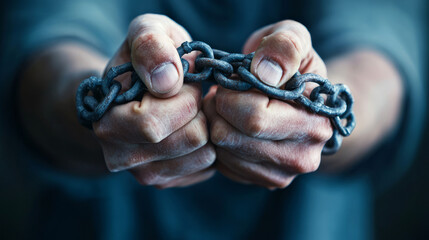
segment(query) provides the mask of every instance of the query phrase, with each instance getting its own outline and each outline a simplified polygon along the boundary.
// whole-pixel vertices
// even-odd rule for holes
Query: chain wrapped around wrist
[[[316,74],[309,73],[301,74],[297,72],[285,85],[284,89],[276,88],[265,84],[258,80],[249,70],[254,53],[246,54],[229,53],[211,48],[208,44],[198,41],[192,42],[184,42],[177,50],[180,56],[183,67],[185,83],[210,81],[225,88],[240,91],[244,91],[255,88],[273,98],[286,101],[293,101],[303,106],[308,110],[316,114],[328,117],[331,121],[333,128],[333,134],[324,147],[322,154],[326,155],[335,153],[341,146],[342,138],[350,135],[356,125],[354,114],[352,109],[354,101],[349,88],[342,84],[333,84],[328,80]],[[93,76],[82,81],[78,88],[76,95],[76,106],[79,122],[84,126],[92,129],[92,123],[101,119],[111,106],[137,100],[141,100],[147,88],[135,72],[130,62],[109,69],[105,77],[101,78]],[[130,89],[120,94],[121,84],[115,78],[127,72],[132,72],[131,77],[132,83]],[[199,51],[202,53],[195,59],[195,73],[189,73],[189,62],[182,57],[193,51]],[[317,84],[308,98],[303,94],[307,82],[312,82]],[[230,78],[233,74],[239,78]]]

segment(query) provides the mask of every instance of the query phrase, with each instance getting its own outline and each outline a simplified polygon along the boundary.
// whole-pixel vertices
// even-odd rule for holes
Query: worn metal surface
[[[213,49],[205,43],[197,41],[184,42],[177,50],[180,55],[185,75],[184,83],[195,82],[211,81],[226,88],[238,91],[245,91],[251,88],[255,88],[274,98],[287,101],[294,101],[314,113],[330,118],[334,130],[331,139],[324,145],[323,154],[333,154],[341,147],[342,137],[349,136],[355,127],[355,117],[352,109],[354,100],[348,87],[342,84],[331,84],[328,79],[312,73],[301,74],[297,72],[287,83],[284,89],[276,88],[265,84],[258,80],[250,71],[250,65],[254,54],[232,54],[222,51]],[[119,66],[113,67],[108,71],[104,79],[93,77],[84,80],[78,88],[76,96],[76,107],[80,124],[92,129],[92,123],[98,121],[112,105],[124,103],[135,100],[141,100],[144,93],[148,90],[135,72],[131,63],[126,63]],[[120,95],[121,84],[113,79],[127,72],[132,72],[132,87]],[[189,63],[182,56],[193,51],[200,51],[201,53],[195,61],[195,73],[189,73]],[[309,97],[303,95],[307,81],[318,84],[312,91]],[[233,74],[239,77],[239,80],[230,78]]]

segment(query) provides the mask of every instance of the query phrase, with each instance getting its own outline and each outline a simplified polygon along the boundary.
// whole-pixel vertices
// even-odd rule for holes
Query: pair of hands
[[[311,113],[291,102],[285,102],[270,98],[255,90],[243,92],[233,91],[214,85],[203,99],[200,85],[196,84],[182,84],[184,75],[179,56],[176,49],[183,41],[192,41],[186,30],[166,16],[147,14],[138,17],[131,22],[127,38],[105,69],[131,61],[136,71],[152,94],[145,94],[141,102],[132,102],[112,108],[100,121],[94,124],[94,131],[102,147],[107,167],[112,171],[129,170],[142,185],[153,185],[160,188],[186,186],[209,179],[216,170],[233,180],[248,184],[255,184],[269,188],[285,188],[299,174],[315,171],[320,163],[323,146],[332,134],[332,128],[328,119]],[[243,49],[244,54],[256,51],[250,71],[266,84],[281,88],[298,69],[301,73],[311,72],[326,77],[326,68],[324,63],[312,47],[310,34],[304,26],[294,21],[283,21],[258,30],[250,36]],[[118,78],[124,89],[129,88],[131,78],[125,75]],[[184,56],[191,64],[191,71],[196,54],[192,53]],[[308,86],[304,93],[308,96],[312,86]]]

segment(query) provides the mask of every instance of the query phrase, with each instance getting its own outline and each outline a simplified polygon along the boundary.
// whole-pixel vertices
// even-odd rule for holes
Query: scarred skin
[[[271,86],[280,87],[298,70],[302,73],[315,73],[328,78],[333,82],[342,82],[350,87],[356,99],[355,111],[358,124],[353,135],[344,141],[343,148],[334,156],[321,160],[321,150],[332,134],[332,128],[328,119],[309,112],[293,103],[271,99],[257,90],[239,92],[213,86],[204,98],[199,84],[183,84],[183,69],[176,49],[183,41],[192,41],[185,29],[167,17],[162,15],[146,14],[134,19],[130,24],[127,37],[113,58],[108,60],[93,50],[76,43],[62,42],[48,48],[33,56],[22,76],[19,92],[21,122],[30,137],[53,159],[52,163],[62,169],[81,174],[94,174],[105,172],[106,166],[111,171],[129,170],[140,184],[165,188],[191,185],[209,179],[217,170],[230,179],[247,184],[254,184],[271,189],[287,187],[297,175],[316,171],[320,165],[325,172],[338,172],[351,166],[376,145],[395,126],[401,107],[402,92],[401,79],[392,64],[381,55],[371,50],[360,49],[333,59],[326,65],[312,47],[310,34],[304,26],[294,21],[283,21],[264,27],[250,36],[243,48],[244,53],[256,52],[250,69],[260,80]],[[149,90],[140,103],[135,101],[112,108],[101,120],[93,125],[93,133],[78,124],[74,110],[74,93],[80,81],[95,72],[101,75],[109,68],[130,61]],[[130,84],[129,74],[118,78],[125,90]],[[196,54],[189,54],[184,57],[190,62],[191,72]],[[314,86],[308,85],[304,94],[308,96]],[[382,115],[386,120],[376,122]],[[63,101],[53,101],[60,96]],[[372,83],[372,88],[368,88],[368,82]],[[389,99],[389,104],[382,102]]]

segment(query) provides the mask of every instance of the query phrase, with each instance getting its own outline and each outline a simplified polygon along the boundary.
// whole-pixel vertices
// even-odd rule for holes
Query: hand
[[[276,188],[283,188],[289,185],[297,175],[314,171],[318,168],[321,158],[321,152],[325,143],[332,136],[332,128],[328,119],[309,112],[292,102],[285,102],[270,98],[258,91],[254,90],[243,92],[238,92],[215,86],[211,88],[204,100],[204,110],[210,122],[211,141],[216,145],[217,163],[217,169],[226,176],[239,182],[257,184],[271,189]],[[294,21],[285,21],[265,27],[254,33],[248,40],[244,47],[244,53],[256,52],[252,61],[251,72],[266,84],[277,87],[282,87],[298,70],[302,73],[315,73],[326,77],[326,68],[324,63],[312,47],[310,34],[304,26]],[[308,97],[313,87],[308,85],[304,94]]]
[[[205,116],[201,110],[201,87],[196,84],[183,85],[183,72],[180,58],[176,49],[182,42],[192,40],[187,32],[180,26],[165,16],[148,14],[137,17],[130,25],[127,38],[105,69],[131,61],[137,73],[148,88],[150,93],[145,94],[141,102],[135,101],[112,108],[100,121],[94,124],[94,131],[97,136],[102,147],[107,167],[112,171],[118,171],[128,169],[142,185],[154,185],[160,188],[190,185],[210,178],[214,172],[211,166],[215,159],[214,147],[208,143],[208,134]],[[118,78],[125,90],[130,87],[130,74]],[[196,55],[190,54],[186,56],[191,64]]]

